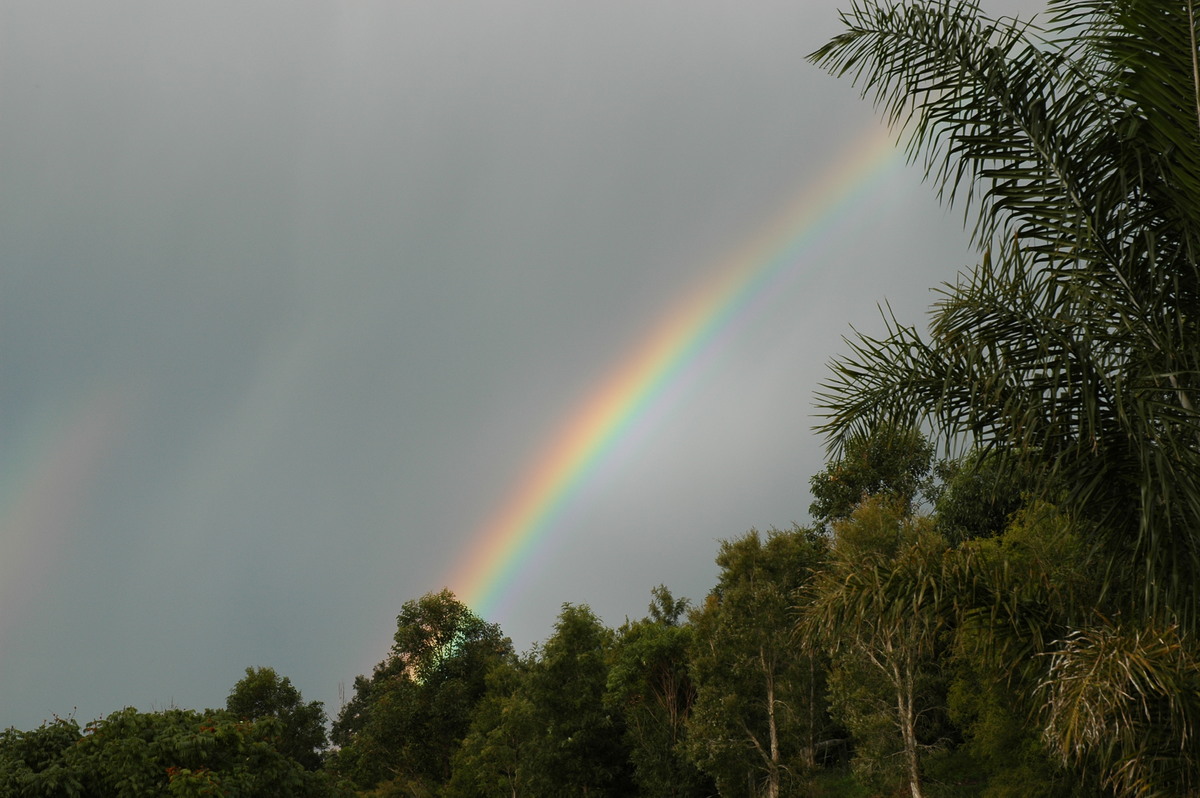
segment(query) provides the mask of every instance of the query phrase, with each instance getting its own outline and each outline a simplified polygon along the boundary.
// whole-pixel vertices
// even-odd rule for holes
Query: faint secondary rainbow
[[[771,290],[798,269],[806,268],[801,256],[891,167],[904,163],[893,142],[893,134],[876,128],[854,145],[817,180],[807,185],[786,211],[711,273],[710,277],[667,312],[644,339],[619,364],[555,434],[521,478],[510,498],[481,528],[446,583],[461,599],[484,617],[494,614],[575,496],[616,447],[704,355]]]
[[[0,563],[0,643],[26,607],[34,604],[41,591],[53,589],[57,577],[52,570],[69,542],[69,536],[112,443],[119,437],[125,414],[125,395],[121,390],[103,386],[82,397],[68,412],[33,420],[25,442],[16,441],[0,466],[0,538],[4,543],[4,556]]]

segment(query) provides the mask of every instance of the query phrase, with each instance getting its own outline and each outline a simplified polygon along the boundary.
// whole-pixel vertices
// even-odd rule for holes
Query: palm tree
[[[928,172],[950,199],[964,199],[978,209],[975,235],[984,257],[972,274],[944,288],[927,337],[891,318],[886,336],[855,338],[820,393],[825,429],[835,444],[882,422],[930,425],[946,441],[968,439],[1003,456],[1011,466],[1039,470],[1069,491],[1069,503],[1099,521],[1107,551],[1119,564],[1112,577],[1134,576],[1146,614],[1168,613],[1195,631],[1200,615],[1195,579],[1200,575],[1200,214],[1200,82],[1191,3],[1134,0],[1055,2],[1045,27],[982,17],[973,1],[889,6],[861,3],[843,17],[849,29],[812,56],[832,72],[852,74],[895,121],[912,130],[911,153],[925,158]]]
[[[1126,620],[1064,642],[1048,685],[1101,649],[1132,658],[1147,648],[1133,639],[1147,630],[1172,629],[1191,658],[1200,626],[1200,222],[1200,61],[1194,0],[1052,0],[1043,24],[988,18],[969,0],[891,4],[862,0],[842,17],[848,30],[812,55],[831,72],[848,75],[910,136],[910,157],[922,160],[942,196],[975,213],[974,235],[983,257],[974,271],[942,289],[927,335],[890,317],[883,337],[856,336],[819,395],[824,430],[835,447],[882,423],[929,426],[946,446],[969,441],[1007,465],[1066,491],[1065,508],[1087,519],[1106,570],[1107,597]],[[1129,778],[1117,778],[1118,759],[1100,752],[1114,786],[1169,784],[1194,789],[1199,778],[1157,777],[1172,768],[1134,764]],[[1194,774],[1195,727],[1182,725],[1174,770]],[[1112,678],[1131,678],[1129,668],[1112,667]]]
[[[1193,736],[1200,725],[1196,696],[1200,693],[1200,665],[1193,644],[1183,639],[1178,626],[1160,626],[1152,619],[1133,627],[1118,627],[1105,622],[1071,633],[1051,659],[1051,668],[1038,693],[1046,702],[1046,735],[1067,762],[1086,768],[1093,760],[1101,763],[1102,782],[1120,795],[1194,796],[1200,793]]]

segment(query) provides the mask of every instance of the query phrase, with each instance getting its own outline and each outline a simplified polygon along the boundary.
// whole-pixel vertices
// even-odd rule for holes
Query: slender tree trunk
[[[763,667],[766,678],[767,698],[767,708],[770,758],[768,768],[767,798],[778,798],[780,786],[780,780],[779,763],[780,759],[778,733],[775,712],[775,706],[774,675],[772,669],[768,668],[764,651],[760,648],[760,661]]]
[[[816,698],[815,683],[816,677],[815,658],[809,655],[808,659],[809,669],[809,691],[807,711],[807,744],[802,753],[804,764],[809,771],[815,770],[816,766],[815,758],[817,725],[816,720]]]
[[[909,665],[897,682],[897,701],[898,717],[902,736],[906,766],[911,794],[912,798],[923,798],[923,792],[921,783],[916,733],[915,690],[915,677]]]

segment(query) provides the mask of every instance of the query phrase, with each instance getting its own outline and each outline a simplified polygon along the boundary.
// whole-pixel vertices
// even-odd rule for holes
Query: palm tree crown
[[[1140,614],[1176,620],[1189,630],[1200,629],[1200,432],[1200,89],[1195,13],[1191,0],[1056,0],[1042,24],[988,18],[969,0],[906,4],[858,3],[842,17],[848,30],[812,55],[816,63],[837,74],[849,74],[894,122],[911,133],[910,156],[921,160],[943,196],[976,213],[974,236],[983,257],[971,274],[943,287],[927,336],[890,318],[884,337],[857,336],[818,394],[824,429],[835,446],[881,423],[931,426],[946,444],[968,440],[1065,491],[1069,504],[1096,524],[1112,587]]]

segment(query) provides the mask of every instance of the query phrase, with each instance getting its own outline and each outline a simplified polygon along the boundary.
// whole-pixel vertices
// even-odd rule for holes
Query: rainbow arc
[[[809,268],[804,256],[833,224],[856,206],[858,200],[892,168],[903,164],[903,156],[894,145],[892,133],[875,128],[803,191],[776,220],[711,272],[711,276],[666,312],[640,344],[630,351],[555,433],[518,480],[509,498],[480,528],[473,543],[445,583],[465,602],[484,617],[493,614],[511,593],[521,573],[548,536],[560,531],[557,523],[585,484],[644,417],[650,414],[695,365],[751,313],[757,300],[798,270]]]

